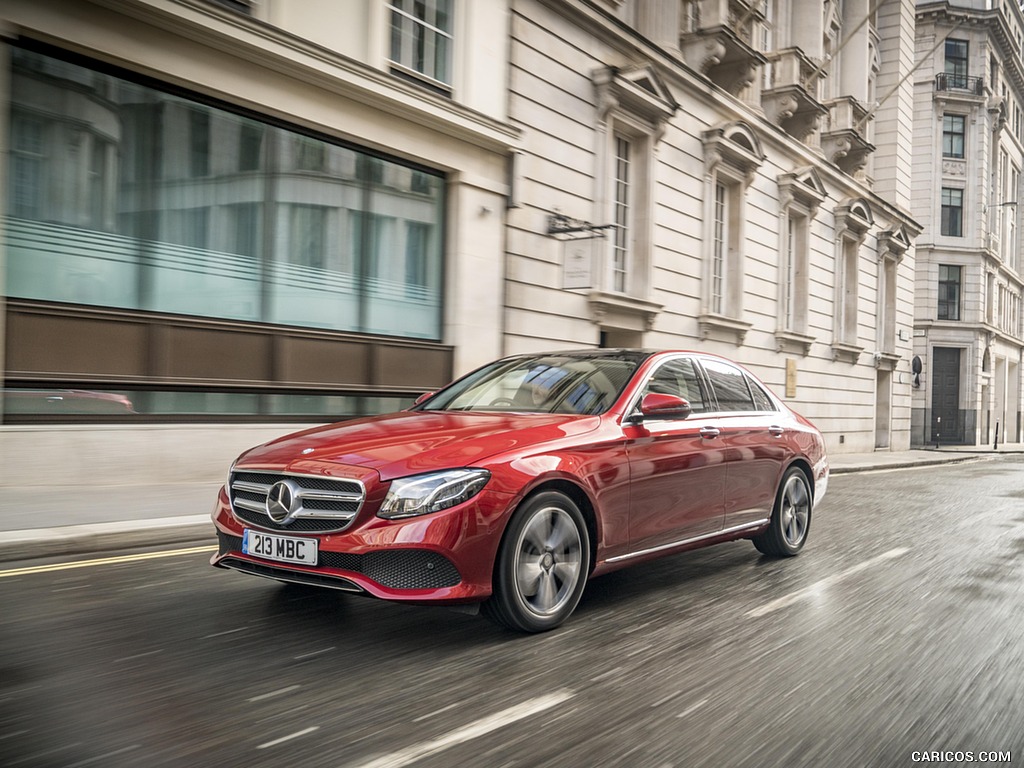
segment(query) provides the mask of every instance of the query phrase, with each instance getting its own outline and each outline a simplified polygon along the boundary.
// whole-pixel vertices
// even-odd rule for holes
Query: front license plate
[[[271,560],[316,566],[318,557],[318,542],[314,539],[283,536],[255,531],[250,529],[245,529],[243,539],[243,553]]]

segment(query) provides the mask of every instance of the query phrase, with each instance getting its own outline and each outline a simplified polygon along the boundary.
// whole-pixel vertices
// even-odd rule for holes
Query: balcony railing
[[[935,79],[935,91],[953,91],[968,92],[979,96],[984,95],[984,78],[980,77],[954,74],[950,73],[938,73]]]

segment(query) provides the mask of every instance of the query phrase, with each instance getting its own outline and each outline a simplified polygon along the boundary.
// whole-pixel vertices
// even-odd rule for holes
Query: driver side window
[[[668,361],[661,365],[655,372],[644,388],[642,395],[651,393],[668,394],[681,397],[689,402],[693,413],[701,413],[707,410],[706,402],[700,380],[694,366],[693,361],[688,358],[681,358]]]

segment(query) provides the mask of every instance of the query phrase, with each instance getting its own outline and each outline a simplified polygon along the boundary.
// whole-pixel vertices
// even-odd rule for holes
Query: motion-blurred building
[[[913,372],[915,239],[932,214],[915,202],[914,99],[926,74],[916,69],[913,0],[271,0],[9,0],[0,6],[3,175],[3,482],[30,481],[60,465],[63,479],[180,478],[219,472],[235,451],[290,427],[392,409],[491,358],[524,350],[610,346],[697,347],[739,358],[822,427],[833,451],[907,448],[912,442],[912,400],[923,377]]]
[[[496,354],[501,348],[503,216],[507,194],[507,163],[518,134],[506,118],[508,4],[321,0],[254,2],[15,0],[1,6],[4,177],[3,334],[5,482],[18,482],[51,461],[66,468],[61,478],[190,477],[224,463],[225,457],[284,429],[282,422],[318,422],[394,409]]]

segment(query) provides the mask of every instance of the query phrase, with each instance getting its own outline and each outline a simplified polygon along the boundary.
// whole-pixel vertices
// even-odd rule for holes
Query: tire
[[[763,554],[778,557],[789,557],[797,555],[804,546],[810,527],[812,507],[812,492],[807,477],[799,468],[791,467],[785,473],[778,489],[771,519],[766,532],[752,538],[754,546]]]
[[[569,617],[579,602],[587,580],[590,562],[590,542],[583,516],[576,504],[561,492],[547,491],[528,497],[514,514],[502,540],[493,575],[493,595],[483,606],[484,615],[501,626],[527,633],[544,632],[558,627]]]

